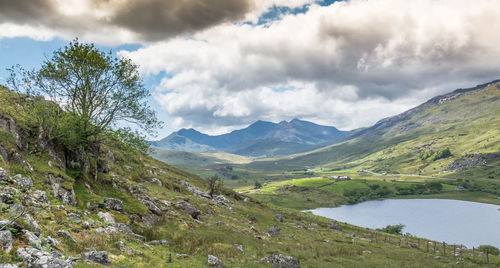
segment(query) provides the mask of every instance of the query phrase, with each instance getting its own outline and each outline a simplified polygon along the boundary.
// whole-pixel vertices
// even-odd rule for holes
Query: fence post
[[[486,256],[487,264],[489,264],[489,252],[487,248],[486,250]]]
[[[456,246],[454,243],[453,248],[453,256],[456,256]]]
[[[434,241],[434,254],[436,251],[436,241]]]
[[[420,247],[420,238],[418,238],[418,250]]]
[[[446,244],[443,240],[443,255],[446,256]]]
[[[463,245],[460,245],[460,257],[463,258],[463,252],[462,254],[463,250]]]
[[[473,247],[472,252],[472,256],[474,260],[475,257],[475,248]]]
[[[429,241],[426,240],[427,248],[427,252],[429,252]]]

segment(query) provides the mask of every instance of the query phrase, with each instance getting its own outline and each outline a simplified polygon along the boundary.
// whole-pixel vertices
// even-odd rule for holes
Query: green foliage
[[[216,174],[214,175],[207,178],[207,179],[209,187],[209,192],[210,196],[213,196],[215,193],[216,195],[220,194],[223,187],[223,182],[221,178]]]
[[[431,157],[434,153],[435,152],[431,150],[428,150],[421,152],[419,156],[419,157],[421,160],[425,160]]]
[[[100,141],[102,133],[116,126],[123,121],[134,123],[146,132],[151,133],[161,124],[157,119],[155,113],[149,106],[147,102],[150,93],[144,86],[138,70],[138,66],[126,58],[117,58],[108,53],[99,50],[92,44],[79,43],[77,39],[63,48],[56,51],[51,58],[46,60],[39,70],[27,71],[18,66],[12,68],[9,83],[16,90],[29,96],[46,96],[51,102],[36,98],[32,98],[27,104],[30,117],[27,121],[34,127],[41,128],[41,132],[47,136],[49,140],[54,139],[71,150],[81,149],[86,150],[93,144]],[[138,135],[131,135],[131,131],[122,131],[119,136],[126,142],[143,148],[143,144],[139,139]]]
[[[500,250],[497,248],[493,246],[489,245],[480,245],[478,249],[483,252],[486,253],[486,250],[489,254],[496,255],[500,255]]]
[[[262,184],[258,181],[255,181],[254,186],[255,189],[261,189],[262,188]]]
[[[392,234],[402,234],[402,230],[404,229],[405,225],[403,224],[399,224],[395,225],[387,225],[386,227],[378,229],[377,230],[387,233]]]
[[[136,149],[143,152],[148,152],[150,147],[150,145],[146,140],[146,138],[137,131],[138,130],[134,131],[129,128],[120,128],[120,129],[113,131],[108,131],[109,135],[113,137],[119,141],[129,149]]]
[[[449,148],[444,148],[446,149],[442,149],[437,152],[432,156],[432,160],[435,161],[437,160],[446,158],[451,156],[452,155],[451,152]]]

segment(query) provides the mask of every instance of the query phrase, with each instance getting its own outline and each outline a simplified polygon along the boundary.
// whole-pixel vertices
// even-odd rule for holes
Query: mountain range
[[[191,152],[209,152],[222,151],[245,156],[275,156],[308,151],[318,148],[343,136],[347,132],[341,131],[334,127],[320,125],[310,122],[297,119],[294,119],[288,122],[284,121],[277,123],[269,122],[260,120],[243,129],[233,131],[225,134],[212,136],[200,132],[194,129],[182,129],[171,134],[162,140],[150,142],[153,148]]]

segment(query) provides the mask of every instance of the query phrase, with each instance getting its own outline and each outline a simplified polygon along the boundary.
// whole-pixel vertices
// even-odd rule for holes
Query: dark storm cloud
[[[109,28],[129,31],[140,39],[135,41],[154,41],[168,38],[182,33],[191,33],[228,21],[233,21],[243,19],[245,15],[253,9],[253,2],[249,0],[144,0],[127,0],[123,1],[105,0],[83,0],[72,7],[70,2],[63,3],[65,8],[61,9],[61,3],[54,0],[31,0],[27,1],[3,0],[0,3],[0,23],[12,23],[21,25],[42,26],[57,31],[62,31],[67,35],[85,35],[92,31],[99,32],[113,32]],[[84,4],[85,10],[80,5]]]

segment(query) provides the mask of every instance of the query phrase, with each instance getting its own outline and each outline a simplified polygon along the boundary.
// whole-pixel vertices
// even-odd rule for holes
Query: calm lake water
[[[380,228],[389,225],[402,224],[406,225],[402,232],[438,241],[444,241],[449,244],[462,244],[470,248],[485,244],[490,244],[500,249],[500,206],[474,202],[440,199],[390,199],[369,201],[353,205],[346,205],[335,208],[319,208],[310,211],[314,214],[368,228]]]

